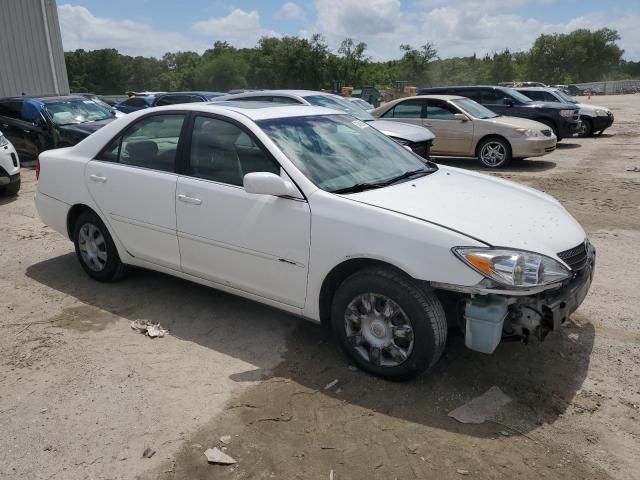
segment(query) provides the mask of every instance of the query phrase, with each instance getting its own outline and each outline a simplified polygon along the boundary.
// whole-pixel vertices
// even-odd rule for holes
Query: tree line
[[[431,41],[416,47],[409,44],[400,44],[397,59],[388,61],[375,61],[368,55],[366,43],[349,38],[344,40],[335,52],[330,49],[322,35],[316,33],[310,39],[290,36],[280,38],[264,37],[252,48],[236,48],[225,41],[218,41],[204,53],[184,52],[167,53],[161,58],[122,55],[115,48],[86,51],[81,49],[64,53],[71,90],[77,92],[87,91],[102,94],[115,94],[137,90],[166,91],[194,90],[221,91],[243,88],[281,88],[332,89],[338,82],[344,86],[376,85],[380,88],[393,87],[398,80],[417,86],[479,84],[531,80],[554,84],[566,84],[613,79],[640,78],[640,62],[623,61],[623,51],[617,44],[621,37],[615,30],[604,28],[594,31],[579,29],[567,34],[541,34],[528,51],[512,52],[507,49],[480,57],[475,56],[440,59],[436,47]]]

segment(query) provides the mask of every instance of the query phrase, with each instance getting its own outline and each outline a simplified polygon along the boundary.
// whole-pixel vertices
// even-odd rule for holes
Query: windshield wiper
[[[413,170],[405,172],[404,173],[386,181],[378,185],[385,186],[391,185],[401,181],[407,179],[414,177],[424,176],[434,172],[437,169],[430,169],[420,168],[422,169]]]
[[[427,175],[436,171],[437,168],[428,169],[422,168],[421,169],[411,170],[383,182],[367,183],[358,183],[351,186],[331,191],[331,193],[341,194],[348,193],[358,193],[367,190],[385,187],[409,178]]]
[[[331,191],[331,193],[339,194],[352,193],[356,193],[371,189],[380,188],[386,185],[383,183],[358,183],[351,186]]]

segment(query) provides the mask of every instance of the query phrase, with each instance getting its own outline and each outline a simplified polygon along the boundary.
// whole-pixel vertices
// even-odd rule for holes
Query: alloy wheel
[[[488,166],[495,167],[499,166],[504,163],[507,157],[507,152],[505,146],[501,143],[496,141],[488,142],[483,145],[480,154],[480,158],[483,163]]]

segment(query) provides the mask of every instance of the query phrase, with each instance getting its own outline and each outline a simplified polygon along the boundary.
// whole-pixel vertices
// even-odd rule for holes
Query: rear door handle
[[[100,183],[106,183],[107,179],[106,177],[101,176],[93,174],[92,173],[89,177],[92,181]]]
[[[200,205],[202,202],[200,199],[182,194],[178,194],[178,199],[183,202],[196,205]]]

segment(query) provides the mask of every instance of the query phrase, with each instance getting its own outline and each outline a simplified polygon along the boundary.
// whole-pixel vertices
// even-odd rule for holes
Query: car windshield
[[[351,101],[356,104],[358,106],[366,110],[370,110],[375,108],[374,106],[367,102],[361,99],[357,98]]]
[[[475,101],[470,99],[457,99],[452,101],[453,104],[459,107],[464,111],[474,117],[480,119],[486,119],[498,117],[499,115],[488,109],[483,106]]]
[[[563,101],[567,103],[576,104],[578,103],[576,99],[568,95],[562,91],[560,90],[556,90],[555,92],[557,96],[559,96]]]
[[[45,104],[45,110],[51,118],[54,124],[60,126],[64,125],[75,124],[108,119],[113,118],[113,114],[110,108],[104,107],[91,100],[70,100],[68,101],[53,102]]]
[[[513,98],[521,103],[529,103],[533,101],[528,97],[521,93],[513,89],[507,89],[509,95]]]
[[[366,122],[376,120],[368,112],[346,100],[334,96],[324,95],[313,95],[302,97],[312,105],[343,111],[353,116],[362,121]]]
[[[394,181],[409,177],[414,174],[423,175],[438,170],[432,163],[425,164],[420,158],[377,130],[349,115],[326,115],[283,118],[263,120],[258,122],[263,131],[271,138],[290,160],[318,187],[329,192],[342,193],[356,192],[371,188],[377,188]]]

